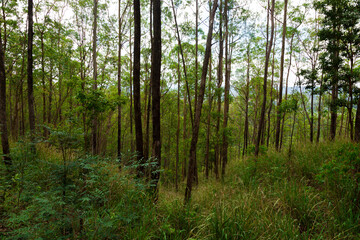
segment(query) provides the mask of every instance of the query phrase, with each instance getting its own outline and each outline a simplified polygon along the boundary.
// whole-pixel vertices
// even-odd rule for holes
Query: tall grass
[[[258,158],[250,156],[243,159],[234,159],[229,162],[227,175],[223,181],[207,180],[200,175],[199,185],[195,188],[191,204],[183,207],[183,198],[184,182],[180,187],[178,193],[167,179],[162,179],[166,184],[161,185],[157,204],[153,203],[147,191],[148,183],[132,177],[133,171],[129,169],[119,171],[116,161],[75,154],[69,157],[66,193],[66,199],[62,195],[64,188],[61,181],[63,175],[61,153],[55,148],[38,148],[39,154],[23,162],[25,147],[14,152],[14,162],[18,169],[11,183],[12,189],[7,191],[4,206],[6,217],[2,224],[7,231],[3,238],[14,239],[56,238],[77,239],[240,239],[360,239],[359,181],[360,177],[360,145],[342,141],[333,143],[323,143],[316,145],[295,146],[291,158],[286,152],[278,153],[270,149]]]

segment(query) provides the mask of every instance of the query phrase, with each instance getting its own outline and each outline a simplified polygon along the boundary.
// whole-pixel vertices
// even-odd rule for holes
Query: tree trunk
[[[291,38],[290,45],[290,57],[288,69],[286,81],[285,90],[285,100],[287,100],[288,92],[288,83],[290,71],[290,69],[292,61],[292,53],[293,45],[294,33]],[[284,132],[285,117],[286,113],[283,113],[282,116],[281,130],[280,143],[280,149],[282,148]]]
[[[314,133],[312,132],[314,132],[313,128],[314,122],[314,92],[315,84],[313,79],[312,78],[311,97],[311,110],[310,115],[311,113],[310,120],[310,142],[313,143],[313,137]]]
[[[144,166],[142,166],[143,162],[143,136],[142,129],[141,108],[141,104],[140,81],[140,56],[141,58],[140,52],[141,44],[140,46],[141,40],[141,21],[140,4],[140,0],[134,0],[134,52],[133,73],[133,77],[134,99],[134,104],[135,124],[136,146],[136,151],[137,159],[141,164],[138,170],[138,176],[143,176],[144,172]]]
[[[186,205],[190,201],[193,181],[194,172],[196,168],[195,167],[195,157],[197,145],[200,122],[201,112],[204,97],[206,81],[210,57],[213,27],[214,19],[217,7],[217,0],[214,0],[213,6],[211,12],[209,28],[208,36],[207,37],[205,53],[202,71],[200,86],[198,97],[197,106],[196,108],[197,110],[195,114],[194,124],[190,149],[189,165],[188,172],[187,183],[185,191],[185,196],[184,200]]]
[[[276,150],[280,151],[280,133],[281,117],[282,113],[280,112],[280,108],[282,101],[283,82],[284,68],[285,45],[286,43],[285,38],[286,40],[286,34],[287,26],[286,28],[287,12],[287,6],[288,0],[284,0],[284,13],[282,42],[281,56],[280,71],[279,95],[277,107],[277,116],[276,135],[275,144]]]
[[[198,25],[199,11],[198,0],[196,0],[196,19],[195,36],[195,103],[194,110],[196,113],[196,105],[198,93]]]
[[[157,165],[155,171],[152,171],[152,178],[154,181],[154,189],[155,201],[157,198],[157,184],[159,180],[160,176],[159,169],[161,165],[161,134],[160,109],[161,91],[160,93],[161,63],[161,56],[162,58],[161,49],[161,0],[153,0],[153,23],[154,37],[152,43],[152,54],[151,58],[152,62],[151,69],[152,100],[152,114],[153,136],[153,152],[152,156],[157,160]]]
[[[175,7],[173,1],[174,0],[171,0],[172,7],[174,19],[176,30],[178,45],[179,46],[182,59],[182,62],[184,74],[186,86],[187,96],[189,104],[191,124],[193,128],[193,116],[191,104],[191,98],[188,81],[186,66],[181,41],[178,27],[176,14],[175,11]]]
[[[35,127],[35,115],[34,104],[33,83],[33,0],[28,0],[28,70],[27,68],[28,74],[28,79],[27,83],[28,87],[28,101],[29,115],[29,119],[30,131],[31,141],[34,141]],[[32,146],[32,151],[35,152],[35,146]]]
[[[40,32],[41,48],[41,62],[42,76],[41,81],[42,79],[42,91],[43,111],[43,125],[47,124],[46,123],[46,95],[45,76],[45,58],[44,39],[44,32],[42,31]],[[47,135],[47,131],[45,127],[44,129],[43,136],[46,137]]]
[[[218,79],[217,88],[218,89],[217,94],[217,114],[216,131],[216,135],[215,156],[215,161],[214,172],[217,180],[218,178],[219,180],[219,167],[221,163],[220,144],[220,126],[221,104],[221,89],[223,78],[223,39],[222,27],[223,23],[222,15],[223,15],[222,9],[222,4],[223,0],[220,0],[220,4],[219,9],[220,13],[219,32],[220,41],[219,39],[219,58],[217,75]]]
[[[178,61],[177,68],[178,77],[177,88],[177,121],[176,140],[176,155],[175,174],[175,186],[177,192],[178,190],[178,174],[179,156],[179,145],[180,127],[180,82],[181,78],[180,69],[180,60],[179,51],[177,51],[177,57]]]
[[[245,114],[244,133],[244,137],[243,150],[242,155],[244,156],[247,150],[248,145],[249,131],[249,118],[248,113],[249,101],[249,97],[250,79],[250,60],[251,62],[250,55],[250,44],[249,42],[247,49],[247,67],[246,80],[245,99]]]
[[[188,92],[184,91],[183,108],[183,156],[182,173],[182,181],[184,181],[187,175],[187,170],[186,172],[187,164],[187,145],[188,147],[187,140],[188,136],[187,131],[187,96],[186,98],[187,93]]]
[[[130,64],[130,76],[129,80],[130,90],[130,111],[129,115],[130,125],[130,148],[132,154],[134,151],[134,146],[133,127],[133,74],[132,76],[133,71],[132,46],[132,36],[131,25],[129,30],[130,34],[129,38]]]
[[[275,31],[274,42],[272,58],[272,76],[271,81],[270,98],[270,105],[268,111],[268,123],[267,136],[267,140],[266,142],[268,148],[269,146],[270,137],[271,119],[271,114],[273,103],[273,88],[274,84],[275,66],[275,56],[276,38],[276,24],[275,27]]]
[[[353,136],[355,136],[354,140],[358,143],[360,142],[360,97],[357,103],[357,107],[355,123],[355,133],[354,131],[355,135]]]
[[[209,109],[207,119],[206,141],[205,158],[204,162],[205,164],[205,175],[208,180],[209,172],[209,161],[210,143],[210,124],[211,118],[212,104],[212,100],[213,96],[212,95],[211,84],[212,76],[211,74],[212,70],[211,57],[210,55],[209,68],[209,76],[208,93]]]
[[[4,163],[6,167],[10,167],[12,164],[12,160],[9,155],[10,153],[9,143],[8,138],[7,119],[6,106],[6,82],[5,61],[5,55],[3,46],[2,42],[1,31],[0,32],[0,125],[2,149]]]
[[[262,136],[262,132],[265,120],[266,103],[267,87],[268,66],[269,64],[270,54],[273,43],[274,33],[274,16],[275,0],[272,0],[271,15],[271,30],[270,41],[268,45],[268,48],[266,52],[265,67],[264,77],[263,92],[263,100],[260,119],[259,126],[258,134],[255,146],[255,156],[258,156],[259,152],[260,145],[260,141]]]
[[[93,75],[94,80],[93,87],[93,88],[96,92],[97,88],[97,16],[97,12],[98,0],[94,0],[94,4],[93,13],[94,17],[93,24]],[[96,109],[95,109],[93,113],[94,115],[92,123],[92,152],[94,155],[98,154],[98,139],[97,135],[98,129],[98,125]]]
[[[338,89],[338,76],[336,72],[335,74],[332,78],[332,86],[331,101],[330,110],[331,114],[330,133],[330,139],[331,141],[335,140],[336,135],[337,117],[337,107]],[[339,51],[335,52],[335,59],[338,59],[339,57]],[[339,69],[338,63],[337,62],[335,67],[334,65],[334,71]],[[335,45],[338,46],[338,43]]]
[[[225,6],[224,11],[226,35],[225,36],[225,83],[224,104],[224,110],[223,131],[222,156],[222,179],[224,179],[225,174],[225,170],[228,159],[228,144],[227,127],[229,115],[229,98],[230,84],[231,62],[231,57],[229,53],[229,39],[228,20],[229,22],[228,15],[228,0],[225,0]]]
[[[353,131],[354,133],[353,126],[353,119],[352,115],[353,103],[353,85],[352,81],[353,73],[353,65],[354,65],[353,61],[353,57],[351,54],[350,63],[350,68],[349,85],[349,97],[348,114],[350,130],[350,139],[353,140],[354,140],[354,138]]]
[[[321,125],[321,108],[322,92],[322,87],[323,75],[321,76],[320,85],[320,93],[318,107],[318,121],[317,138],[317,142],[318,144],[320,139]]]
[[[118,73],[117,71],[118,79],[117,85],[118,91],[118,96],[121,97],[121,60],[122,40],[122,31],[121,33],[122,26],[121,7],[121,0],[119,0],[118,3],[118,19],[119,17],[118,24],[118,51],[118,63],[117,61],[118,67]],[[117,123],[118,127],[117,138],[117,156],[120,162],[121,162],[121,148],[122,144],[121,139],[121,133],[122,113],[122,109],[121,104],[119,104],[118,109],[118,119]]]

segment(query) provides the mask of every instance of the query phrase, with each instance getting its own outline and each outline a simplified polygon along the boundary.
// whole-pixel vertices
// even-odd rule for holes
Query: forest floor
[[[333,143],[308,144],[301,146],[296,146],[290,157],[286,149],[281,153],[269,150],[257,159],[251,156],[230,161],[227,167],[226,177],[222,180],[216,180],[214,176],[205,179],[203,175],[199,174],[199,183],[193,191],[191,203],[184,207],[183,203],[185,182],[181,183],[177,192],[175,186],[162,179],[157,204],[152,203],[146,182],[133,178],[132,169],[125,169],[120,174],[113,160],[93,157],[73,157],[74,153],[64,153],[69,158],[65,162],[60,151],[53,158],[46,149],[40,149],[36,157],[29,160],[22,147],[14,155],[16,171],[10,182],[3,178],[1,192],[4,197],[1,207],[4,211],[1,224],[6,231],[0,232],[0,239],[360,239],[360,186],[360,146],[349,142],[340,141]]]

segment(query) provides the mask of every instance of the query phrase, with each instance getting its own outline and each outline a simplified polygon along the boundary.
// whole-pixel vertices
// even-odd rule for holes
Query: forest
[[[0,126],[1,141],[0,186],[0,239],[293,239],[360,239],[360,0],[76,0],[0,0]]]

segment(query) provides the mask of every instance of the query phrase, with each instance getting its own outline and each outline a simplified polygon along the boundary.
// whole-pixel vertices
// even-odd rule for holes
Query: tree
[[[122,31],[121,33],[122,25],[121,5],[121,0],[119,0],[118,5],[118,31],[118,67],[118,85],[117,83],[118,93],[119,97],[121,97],[121,59],[122,39]],[[122,109],[120,104],[118,107],[118,123],[117,146],[117,156],[120,161],[121,161],[121,126],[122,118],[121,113]]]
[[[337,117],[337,111],[338,107],[337,103],[339,88],[338,89],[339,81],[339,70],[341,65],[340,50],[340,40],[341,34],[340,30],[341,26],[341,20],[343,13],[343,9],[344,1],[323,0],[315,2],[315,8],[324,14],[324,18],[322,22],[323,28],[319,30],[319,34],[320,42],[322,42],[326,45],[323,47],[327,50],[322,54],[322,59],[323,63],[322,66],[325,74],[324,79],[324,83],[326,83],[331,90],[331,99],[330,110],[331,114],[330,135],[330,139],[334,140],[336,135]]]
[[[287,18],[287,6],[288,0],[284,0],[284,8],[283,27],[282,39],[281,58],[280,68],[279,93],[277,109],[277,114],[276,131],[276,135],[275,146],[277,150],[280,150],[280,130],[281,118],[280,107],[282,100],[283,84],[284,66],[285,46],[285,42],[287,30],[286,26]]]
[[[9,143],[8,138],[7,121],[6,102],[6,82],[5,61],[5,55],[3,49],[1,30],[0,33],[0,126],[2,147],[4,164],[8,167],[12,165],[12,160],[9,155],[10,153]]]
[[[230,80],[231,64],[231,60],[229,42],[229,30],[228,23],[229,25],[228,12],[229,7],[228,4],[228,0],[225,0],[224,16],[225,20],[225,32],[226,30],[225,37],[225,83],[224,104],[224,112],[223,129],[222,162],[222,178],[224,178],[225,173],[225,169],[228,159],[228,132],[227,132],[229,113],[229,104]]]
[[[185,191],[185,205],[190,201],[194,174],[195,168],[194,164],[196,163],[195,159],[196,155],[196,150],[197,146],[199,129],[200,125],[200,120],[202,107],[205,91],[206,80],[210,58],[212,37],[213,27],[215,15],[217,9],[218,3],[217,5],[217,0],[213,0],[213,6],[212,6],[208,33],[207,37],[205,54],[203,63],[201,79],[199,92],[198,94],[198,98],[194,121],[194,124],[190,149],[189,164],[188,170],[187,183]]]
[[[93,74],[93,80],[94,78],[93,86],[93,90],[97,92],[97,26],[98,6],[98,0],[94,0],[93,13],[94,18],[93,23]],[[97,154],[99,153],[98,140],[98,122],[96,109],[94,109],[92,127],[92,152],[93,154]]]
[[[157,160],[157,165],[155,171],[152,171],[152,179],[154,180],[155,188],[154,190],[157,191],[157,184],[159,180],[160,174],[159,169],[161,165],[161,137],[160,133],[161,127],[160,116],[160,105],[161,95],[160,91],[161,69],[161,0],[153,0],[153,25],[154,35],[152,43],[152,53],[151,58],[152,62],[151,69],[151,75],[152,97],[152,113],[153,135],[153,152],[152,156]]]
[[[355,136],[354,140],[359,143],[360,141],[360,99],[359,97],[357,104],[357,108],[355,120]]]
[[[275,0],[272,0],[271,13],[271,29],[270,40],[267,44],[266,59],[265,57],[264,77],[263,82],[264,80],[263,87],[263,101],[261,110],[261,114],[259,123],[259,127],[256,141],[255,146],[255,154],[257,157],[259,153],[260,143],[263,131],[265,119],[266,103],[267,86],[268,68],[270,57],[271,49],[273,44],[274,30],[274,26],[275,26],[274,22],[274,18]]]
[[[140,98],[141,100],[140,89],[140,60],[141,26],[141,19],[140,4],[140,0],[134,0],[133,6],[134,8],[134,51],[133,74],[133,78],[134,100],[135,126],[136,138],[136,152],[138,161],[143,161],[143,136],[142,132],[141,109],[141,105]],[[140,165],[138,175],[144,174],[144,167]]]
[[[224,40],[223,33],[222,28],[223,30],[223,0],[220,0],[219,13],[219,50],[217,76],[218,80],[217,85],[217,112],[216,133],[216,142],[217,140],[215,147],[215,159],[214,170],[217,180],[219,177],[219,165],[221,164],[220,139],[220,128],[221,106],[221,88],[223,80],[223,44]]]
[[[32,142],[34,140],[35,124],[35,118],[34,101],[33,80],[33,0],[28,0],[28,43],[27,56],[28,60],[27,69],[28,80],[27,78],[28,94],[28,99],[29,117],[29,121],[31,138]],[[35,151],[35,147],[33,145],[32,150]]]

